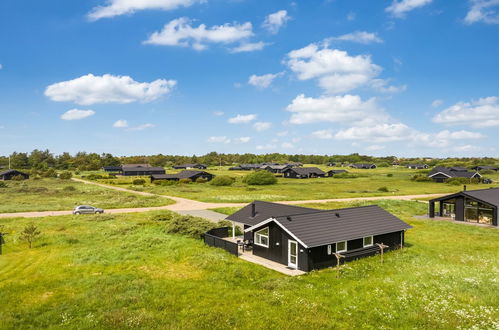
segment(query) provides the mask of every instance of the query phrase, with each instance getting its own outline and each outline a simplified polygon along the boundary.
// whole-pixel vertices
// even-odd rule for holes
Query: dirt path
[[[247,205],[247,203],[209,203],[197,201],[179,197],[160,195],[147,192],[137,191],[125,188],[119,187],[73,178],[72,180],[86,184],[91,184],[114,190],[141,195],[146,196],[157,196],[175,201],[175,204],[156,207],[132,208],[110,209],[104,211],[111,214],[143,212],[162,210],[168,210],[190,215],[199,216],[203,210],[226,207],[239,207]],[[379,200],[410,200],[441,196],[446,194],[424,194],[422,195],[384,196],[345,198],[328,199],[314,200],[288,201],[276,201],[279,203],[291,205],[313,203],[340,202]],[[72,214],[72,211],[43,211],[39,212],[0,213],[0,218],[15,217],[40,217],[66,215]],[[212,214],[214,219],[219,217]]]

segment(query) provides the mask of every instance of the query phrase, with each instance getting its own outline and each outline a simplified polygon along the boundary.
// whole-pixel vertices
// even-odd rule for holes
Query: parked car
[[[91,206],[85,205],[81,205],[76,207],[75,207],[73,211],[73,214],[77,215],[82,214],[100,214],[104,213],[104,210],[100,208],[98,208]]]
[[[493,182],[493,180],[491,179],[486,178],[485,180],[484,178],[482,182],[485,184],[492,184]]]

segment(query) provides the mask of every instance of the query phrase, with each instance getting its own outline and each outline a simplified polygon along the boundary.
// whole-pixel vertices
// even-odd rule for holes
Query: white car
[[[73,214],[77,215],[84,214],[100,214],[104,213],[104,210],[100,208],[98,208],[91,206],[85,205],[81,205],[76,207],[75,207],[73,211]]]

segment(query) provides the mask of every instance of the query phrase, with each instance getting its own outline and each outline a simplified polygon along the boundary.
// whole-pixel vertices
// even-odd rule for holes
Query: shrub
[[[377,163],[377,167],[381,167],[383,168],[390,167],[390,164],[386,163],[388,162],[383,162],[378,164]]]
[[[74,173],[75,175],[79,175],[80,173],[79,169],[78,171],[77,169]]]
[[[11,180],[16,181],[20,181],[24,180],[24,177],[21,175],[16,175],[12,177]]]
[[[340,179],[345,178],[357,178],[361,176],[361,175],[353,173],[344,172],[344,173],[335,174],[333,177],[334,178]]]
[[[38,229],[34,224],[29,224],[31,225],[26,226],[20,234],[20,239],[25,241],[28,242],[29,247],[30,249],[32,248],[32,244],[41,233]]]
[[[384,186],[379,188],[378,187],[378,191],[383,192],[389,192],[389,191],[388,187]]]
[[[393,177],[393,174],[392,173],[388,173],[387,176],[388,177]]]
[[[133,185],[145,185],[146,181],[143,179],[134,179],[132,182]]]
[[[417,174],[412,177],[411,176],[411,181],[420,182],[429,182],[433,180],[426,175],[422,174]]]
[[[218,186],[228,186],[232,185],[235,181],[235,179],[229,176],[223,175],[222,176],[218,176],[213,179],[210,183],[211,185]]]
[[[196,179],[196,183],[206,183],[208,180],[207,179],[203,177],[200,177]]]
[[[86,179],[90,180],[94,180],[103,179],[103,176],[98,174],[91,174],[87,176],[86,175]]]
[[[188,178],[185,178],[181,179],[177,182],[184,184],[188,184],[192,182],[192,180]]]
[[[50,168],[48,169],[42,173],[41,174],[42,177],[49,178],[57,178],[57,172],[52,168]]]
[[[59,174],[59,178],[63,180],[68,180],[72,178],[72,173],[68,171],[66,171]]]
[[[481,173],[479,174],[485,175],[489,175],[497,173],[493,170],[483,170],[479,172]]]
[[[194,238],[200,238],[204,233],[213,228],[217,225],[208,220],[202,218],[183,215],[175,216],[171,219],[166,221],[166,226],[165,231],[168,233],[175,233],[190,236]]]
[[[8,186],[5,182],[1,182],[0,180],[0,188],[8,188]]]
[[[243,182],[249,185],[269,185],[276,184],[277,182],[277,178],[271,173],[267,171],[256,171],[247,175],[243,178]]]
[[[74,186],[65,186],[63,189],[63,191],[69,192],[73,192],[77,190],[76,189]]]

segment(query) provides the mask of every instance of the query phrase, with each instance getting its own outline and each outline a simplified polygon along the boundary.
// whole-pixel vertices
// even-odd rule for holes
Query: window
[[[255,232],[255,244],[261,246],[269,248],[269,228],[267,227]]]
[[[327,254],[330,255],[332,254],[332,245],[327,245]]]
[[[342,242],[337,242],[336,245],[336,251],[337,253],[342,252],[348,251],[347,250],[347,241],[340,241]]]
[[[363,238],[363,247],[366,247],[373,246],[373,236],[368,236]]]

